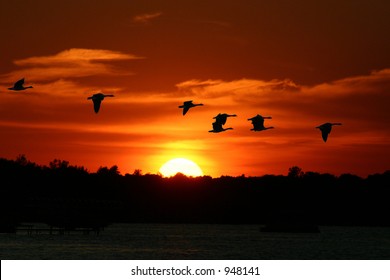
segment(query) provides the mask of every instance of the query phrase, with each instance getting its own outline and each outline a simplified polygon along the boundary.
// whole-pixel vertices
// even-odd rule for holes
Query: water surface
[[[390,259],[390,227],[320,227],[321,233],[272,233],[260,232],[260,225],[221,225],[189,224],[113,224],[97,235],[93,234],[85,235],[79,232],[73,232],[63,235],[43,233],[34,233],[30,236],[25,232],[18,232],[14,234],[0,234],[0,259],[56,259],[63,260],[72,259],[76,260],[87,259],[124,259],[128,260],[151,259],[210,259],[233,260],[253,259],[262,260],[291,260],[295,259],[304,260],[317,259],[321,260],[328,259]]]

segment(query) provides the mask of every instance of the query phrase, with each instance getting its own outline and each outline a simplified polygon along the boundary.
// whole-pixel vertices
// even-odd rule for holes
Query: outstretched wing
[[[190,108],[191,107],[185,106],[183,108],[183,115],[185,115],[188,111]]]
[[[321,130],[322,138],[324,141],[325,142],[327,141],[329,133],[331,132],[332,126],[330,123],[325,123],[318,127]]]
[[[322,132],[322,138],[324,141],[325,143],[327,140],[329,132],[324,130],[320,131]]]
[[[24,78],[21,79],[16,82],[15,81],[14,88],[22,88],[24,83]]]
[[[98,113],[100,108],[101,102],[101,100],[99,99],[93,99],[94,109],[95,113]]]

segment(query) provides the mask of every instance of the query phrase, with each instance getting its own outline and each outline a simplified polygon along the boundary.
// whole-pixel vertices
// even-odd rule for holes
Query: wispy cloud
[[[13,79],[18,79],[19,77],[28,76],[30,80],[39,80],[73,78],[100,75],[126,75],[133,74],[129,72],[118,71],[111,63],[115,61],[140,59],[144,58],[132,54],[128,54],[116,51],[97,49],[89,49],[73,48],[48,56],[36,56],[17,60],[13,62],[22,68],[22,69],[14,71],[3,76],[8,80]]]
[[[239,80],[228,81],[218,80],[190,80],[177,84],[176,86],[180,92],[190,95],[195,95],[206,96],[215,98],[228,95],[230,96],[239,95],[244,95],[275,91],[295,91],[300,89],[300,86],[289,80],[274,80],[268,81],[249,79],[241,79]]]
[[[216,80],[189,80],[176,85],[180,94],[196,99],[206,104],[208,108],[212,107],[214,111],[218,108],[232,109],[241,117],[244,113],[248,118],[250,114],[271,114],[274,118],[275,125],[284,127],[285,133],[293,133],[306,127],[311,127],[319,122],[334,121],[347,122],[349,128],[356,132],[361,131],[361,125],[365,126],[364,132],[377,130],[377,135],[388,135],[390,131],[386,128],[390,121],[390,112],[387,108],[390,101],[390,69],[379,70],[366,75],[349,77],[331,82],[310,86],[299,85],[290,80],[272,80],[268,81],[251,79],[243,79],[230,81]]]
[[[338,94],[350,94],[376,92],[381,91],[386,88],[389,89],[390,87],[390,68],[374,71],[369,74],[370,75],[365,75],[349,77],[328,83],[320,84],[311,88],[307,88],[309,92],[319,92],[323,93],[327,92],[331,95]]]
[[[143,58],[131,54],[127,54],[116,51],[107,50],[99,49],[91,49],[71,48],[73,49],[66,50],[54,55],[48,56],[39,56],[16,60],[14,63],[19,66],[38,65],[68,64],[92,63],[94,61],[104,61],[121,60],[138,59]]]
[[[374,71],[368,75],[349,77],[331,82],[310,86],[300,85],[291,80],[287,79],[283,80],[275,79],[269,81],[252,79],[242,79],[230,81],[218,80],[201,80],[193,79],[176,84],[178,91],[183,94],[208,98],[231,97],[252,98],[260,98],[258,97],[277,99],[280,97],[289,102],[299,96],[307,98],[341,98],[347,95],[368,94],[386,94],[390,88],[390,69],[384,69],[379,71]]]
[[[148,23],[155,19],[159,17],[164,13],[160,12],[156,12],[154,13],[148,13],[137,15],[133,17],[133,22],[137,23],[141,23],[143,24]]]

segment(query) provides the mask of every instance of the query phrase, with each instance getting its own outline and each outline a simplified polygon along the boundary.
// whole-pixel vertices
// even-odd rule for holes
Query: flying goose
[[[24,87],[24,78],[21,79],[14,83],[14,86],[10,88],[7,89],[17,91],[24,90],[25,90],[29,88],[34,88],[31,86]]]
[[[100,108],[101,103],[104,99],[106,97],[114,97],[114,95],[110,94],[96,93],[86,99],[92,99],[94,105],[94,109],[95,113],[98,113]]]
[[[208,131],[210,132],[217,133],[222,132],[228,130],[232,130],[234,129],[230,127],[228,128],[223,128],[221,123],[220,123],[216,121],[217,122],[212,123],[213,129]]]
[[[203,106],[203,104],[202,103],[196,104],[193,103],[191,99],[190,101],[185,101],[184,100],[183,105],[178,106],[179,108],[183,108],[183,115],[185,115],[188,111],[191,108],[197,106]]]
[[[219,113],[218,115],[213,118],[216,119],[216,123],[221,123],[219,124],[224,125],[226,122],[228,117],[235,117],[238,115],[234,114]]]
[[[316,127],[317,128],[319,128],[321,130],[323,141],[326,142],[329,134],[331,132],[333,124],[334,125],[343,125],[340,123],[332,123],[326,122],[328,123],[325,123]]]
[[[264,124],[264,119],[272,119],[272,117],[268,116],[264,117],[258,114],[257,115],[253,117],[248,119],[249,120],[252,122],[253,126],[254,127],[250,130],[256,131],[260,131],[269,129],[273,129],[274,128],[273,126],[269,127],[265,127]]]

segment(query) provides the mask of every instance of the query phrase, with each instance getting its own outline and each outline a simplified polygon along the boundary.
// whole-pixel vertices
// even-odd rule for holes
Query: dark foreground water
[[[101,259],[124,259],[128,260],[155,259],[164,260],[195,259],[246,260],[252,259],[261,260],[338,260],[342,259],[349,260],[365,259],[386,260],[390,259],[390,227],[320,227],[321,233],[267,233],[259,231],[260,225],[226,225],[182,224],[115,224],[108,227],[97,236],[95,234],[85,235],[79,232],[62,235],[51,235],[47,233],[35,233],[30,236],[25,232],[19,232],[15,234],[0,234],[0,256],[2,260],[11,259],[42,259],[75,260],[88,259],[92,260]]]

